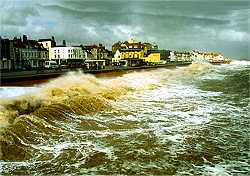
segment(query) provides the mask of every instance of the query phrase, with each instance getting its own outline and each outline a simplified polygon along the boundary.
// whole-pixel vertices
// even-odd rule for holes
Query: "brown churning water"
[[[98,78],[78,72],[69,74],[55,79],[31,89],[23,87],[15,88],[5,88],[0,91],[0,122],[1,128],[0,135],[0,173],[5,174],[139,174],[191,175],[195,174],[214,175],[246,174],[250,172],[249,161],[249,142],[248,138],[249,126],[248,114],[249,104],[249,62],[238,61],[226,66],[217,66],[195,63],[189,66],[173,69],[161,69],[139,72],[134,72],[114,77],[104,77]],[[9,97],[4,95],[14,91],[26,92]]]

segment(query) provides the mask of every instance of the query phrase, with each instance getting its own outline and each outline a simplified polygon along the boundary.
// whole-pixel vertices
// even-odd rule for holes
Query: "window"
[[[68,58],[70,58],[70,54],[68,54]]]
[[[46,43],[46,46],[48,46],[48,43]]]
[[[58,55],[58,58],[60,58],[60,55]]]
[[[55,57],[56,59],[56,54]]]
[[[59,49],[58,52],[59,54]]]
[[[68,50],[68,53],[70,53],[70,50]]]

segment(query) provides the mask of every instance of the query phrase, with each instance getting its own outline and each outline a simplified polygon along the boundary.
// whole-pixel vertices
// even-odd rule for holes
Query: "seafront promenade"
[[[103,69],[85,69],[81,68],[67,69],[49,69],[37,70],[27,71],[9,72],[5,72],[1,73],[1,84],[7,82],[12,82],[26,80],[46,79],[49,78],[57,77],[61,75],[65,74],[71,71],[80,71],[84,73],[95,74],[110,72],[119,72],[133,70],[146,69],[167,68],[179,66],[183,66],[191,64],[193,62],[172,62],[172,63],[153,65],[147,65],[134,67],[124,66],[114,66],[106,67]]]

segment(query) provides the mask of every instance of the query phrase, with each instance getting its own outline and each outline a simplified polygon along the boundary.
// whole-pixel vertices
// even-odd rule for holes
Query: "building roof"
[[[129,44],[139,43],[134,39],[131,39],[129,40],[128,41]]]
[[[161,53],[163,51],[159,50],[147,50],[148,53]]]
[[[89,50],[90,50],[94,48],[98,48],[98,46],[96,45],[82,45],[81,44],[82,48]]]
[[[134,51],[142,51],[144,49],[138,48],[127,48],[125,49],[120,49],[121,52]]]
[[[39,39],[38,42],[49,41],[53,41],[53,40],[49,38],[47,39]]]

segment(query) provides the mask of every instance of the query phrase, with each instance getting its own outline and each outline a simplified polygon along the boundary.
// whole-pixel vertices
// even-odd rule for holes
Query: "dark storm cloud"
[[[169,19],[178,20],[181,22],[205,24],[209,23],[212,24],[224,24],[229,22],[229,20],[214,19],[212,18],[204,17],[184,16],[182,15],[160,14],[145,12],[127,12],[105,11],[100,9],[100,11],[94,10],[91,11],[87,9],[78,10],[80,9],[75,9],[72,7],[70,8],[57,5],[53,5],[49,6],[44,6],[44,8],[47,8],[64,14],[66,19],[78,19],[98,21],[99,24],[103,24],[103,23],[107,24],[117,23],[121,22],[127,24],[133,21],[132,16],[140,18],[156,20]]]
[[[30,16],[39,16],[39,13],[35,8],[31,7],[13,7],[9,6],[11,7],[6,7],[5,9],[1,9],[4,11],[1,14],[1,25],[8,25],[19,26],[23,26],[27,24],[27,18]]]
[[[217,50],[223,52],[227,56],[234,57],[249,58],[249,16],[250,14],[248,1],[152,1],[123,1],[119,0],[97,1],[84,1],[80,0],[66,1],[59,0],[51,1],[25,1],[17,6],[17,0],[13,4],[17,9],[12,16],[11,10],[5,11],[8,14],[2,19],[1,28],[3,34],[8,36],[25,33],[35,38],[46,37],[53,35],[60,41],[66,39],[69,44],[91,43],[102,42],[110,47],[112,43],[118,40],[126,40],[132,37],[141,40],[158,43],[161,48],[178,49],[195,49],[213,51]],[[4,14],[0,11],[0,15]]]

